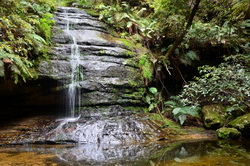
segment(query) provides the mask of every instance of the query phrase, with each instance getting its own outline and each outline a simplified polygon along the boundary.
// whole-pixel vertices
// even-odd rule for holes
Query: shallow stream
[[[3,166],[15,165],[22,166],[36,165],[43,166],[66,166],[70,165],[75,166],[91,166],[89,165],[97,166],[101,165],[108,166],[180,166],[212,166],[217,165],[234,166],[247,166],[250,162],[250,141],[206,141],[194,141],[163,142],[142,144],[119,145],[109,146],[93,144],[79,145],[74,146],[70,145],[33,145],[0,147],[0,165]]]

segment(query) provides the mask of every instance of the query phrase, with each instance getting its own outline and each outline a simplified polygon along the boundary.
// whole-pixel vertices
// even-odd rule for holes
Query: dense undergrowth
[[[23,81],[38,77],[34,68],[41,57],[46,58],[47,56],[47,48],[50,44],[51,26],[53,25],[52,14],[51,14],[55,9],[54,0],[21,0],[23,1],[15,0],[2,0],[0,4],[0,77],[4,77],[5,81],[18,83],[20,80]]]

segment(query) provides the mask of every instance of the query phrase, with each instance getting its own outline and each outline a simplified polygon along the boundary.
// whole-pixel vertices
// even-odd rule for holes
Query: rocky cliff
[[[61,87],[58,89],[67,89],[71,83],[70,79],[72,71],[71,63],[72,59],[72,49],[73,37],[76,41],[80,56],[78,61],[79,67],[78,71],[80,76],[75,85],[80,93],[81,102],[79,105],[83,111],[97,107],[103,110],[105,108],[116,105],[126,108],[137,107],[144,105],[142,98],[144,92],[143,83],[143,79],[138,68],[134,64],[136,54],[134,52],[133,48],[126,46],[121,40],[110,35],[104,25],[94,17],[88,15],[85,11],[74,8],[58,8],[54,18],[56,23],[52,40],[55,46],[51,51],[52,57],[47,61],[43,61],[38,69],[40,78],[44,78],[58,81]],[[69,27],[67,31],[67,26]]]

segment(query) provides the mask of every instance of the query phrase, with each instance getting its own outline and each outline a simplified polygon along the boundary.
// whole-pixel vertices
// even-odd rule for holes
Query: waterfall
[[[67,116],[74,117],[75,117],[79,116],[80,112],[81,96],[80,89],[78,85],[78,83],[81,79],[82,78],[81,76],[80,63],[79,65],[80,59],[80,55],[79,46],[78,46],[76,37],[74,37],[72,28],[73,27],[69,27],[73,25],[70,21],[70,16],[67,9],[65,9],[65,18],[67,22],[66,25],[66,30],[67,34],[71,37],[73,42],[72,41],[71,48],[71,52],[69,60],[71,68],[70,82],[69,82],[66,100],[68,100],[66,102]],[[78,20],[73,20],[76,21]]]

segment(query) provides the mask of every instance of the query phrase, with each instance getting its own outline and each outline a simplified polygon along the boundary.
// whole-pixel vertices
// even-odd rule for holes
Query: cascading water
[[[74,117],[78,116],[80,109],[79,109],[80,107],[79,106],[81,102],[80,91],[78,87],[78,82],[81,78],[80,76],[81,74],[79,62],[80,60],[80,54],[76,39],[76,38],[72,36],[73,42],[73,44],[71,44],[71,55],[70,62],[72,71],[71,74],[71,83],[69,84],[68,91],[68,104],[69,116]]]
[[[65,18],[67,22],[66,25],[66,33],[71,36],[73,42],[71,45],[71,51],[70,60],[71,71],[70,82],[68,88],[66,100],[67,99],[66,103],[67,115],[67,116],[74,117],[75,117],[79,116],[80,110],[81,97],[80,96],[80,90],[78,86],[78,82],[81,78],[81,73],[80,66],[79,61],[80,63],[80,54],[79,49],[76,38],[72,35],[72,28],[73,24],[70,23],[70,16],[67,9],[65,9]],[[73,21],[77,21],[76,19]]]

